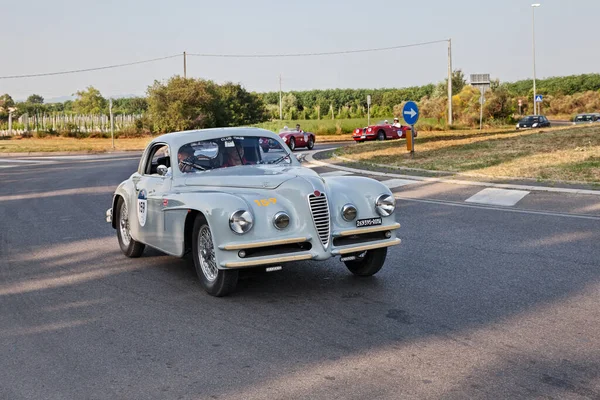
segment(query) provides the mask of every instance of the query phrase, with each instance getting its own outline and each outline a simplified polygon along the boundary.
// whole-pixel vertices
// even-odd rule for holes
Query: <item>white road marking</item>
[[[487,204],[501,206],[514,206],[521,200],[530,193],[529,191],[500,189],[496,188],[486,188],[477,193],[464,202],[471,203]]]
[[[471,204],[460,203],[442,200],[424,199],[419,199],[404,197],[397,194],[394,197],[398,200],[407,201],[430,204],[442,205],[454,207],[472,208],[484,210],[500,211],[525,214],[549,216],[558,217],[580,219],[595,220],[600,221],[600,216],[585,215],[553,212],[548,212],[532,210],[528,210],[515,208],[503,208],[490,206]]]
[[[381,181],[381,183],[387,186],[387,187],[391,189],[408,185],[417,183],[419,182],[414,180],[398,179],[389,179],[391,180]]]
[[[23,163],[30,164],[49,163],[53,161],[42,160],[24,159],[15,159],[10,158],[6,159],[0,159],[0,162],[5,163]]]
[[[334,172],[330,172],[319,174],[323,177],[342,176],[348,175],[352,175],[353,174],[352,172],[342,171],[332,171]]]

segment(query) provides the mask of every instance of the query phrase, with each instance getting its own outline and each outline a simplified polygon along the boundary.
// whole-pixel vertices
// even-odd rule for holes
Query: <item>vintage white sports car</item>
[[[172,133],[155,138],[144,151],[137,171],[117,187],[106,219],[116,230],[120,248],[127,257],[139,257],[147,245],[171,255],[182,257],[191,251],[199,279],[208,293],[221,297],[235,289],[240,268],[259,267],[276,270],[284,263],[306,260],[326,260],[338,255],[351,272],[359,276],[370,276],[382,269],[387,253],[387,247],[401,243],[394,233],[400,226],[394,218],[395,198],[387,187],[374,179],[348,176],[322,177],[311,169],[302,166],[280,137],[269,131],[255,128],[220,128]],[[266,140],[276,143],[265,153],[259,143]]]

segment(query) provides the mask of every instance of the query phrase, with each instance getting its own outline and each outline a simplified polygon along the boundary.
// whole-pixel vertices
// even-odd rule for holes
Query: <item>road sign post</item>
[[[370,126],[370,111],[371,99],[371,95],[367,95],[367,99],[368,113],[368,124],[366,125]]]
[[[536,115],[542,114],[541,113],[541,106],[543,102],[543,95],[539,95],[539,94],[535,96],[535,100],[534,109],[536,109],[537,110],[535,114]]]
[[[480,92],[480,130],[482,130],[483,112],[483,108],[485,101],[485,92],[492,87],[491,86],[490,74],[471,74],[470,79],[471,86],[479,88]]]
[[[518,101],[519,111],[519,115],[522,116],[522,101],[520,98]]]
[[[414,155],[414,136],[415,128],[414,126],[417,122],[419,118],[419,109],[416,103],[411,100],[404,105],[402,114],[404,119],[407,124],[411,126],[410,139],[407,135],[407,151],[408,149],[413,157]]]

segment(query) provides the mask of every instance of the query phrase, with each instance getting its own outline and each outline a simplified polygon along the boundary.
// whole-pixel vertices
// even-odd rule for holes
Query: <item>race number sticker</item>
[[[308,140],[308,135],[305,134],[304,137],[304,141],[307,142]]]
[[[147,195],[145,189],[142,189],[139,193],[137,203],[137,211],[138,221],[141,227],[145,226],[147,217]]]

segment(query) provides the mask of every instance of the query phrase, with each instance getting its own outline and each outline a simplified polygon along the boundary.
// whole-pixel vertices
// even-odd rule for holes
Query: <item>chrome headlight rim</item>
[[[284,211],[278,211],[273,217],[273,224],[275,228],[279,230],[283,230],[290,226],[289,225],[291,220],[289,214]],[[278,220],[281,220],[282,218],[285,222],[285,218],[287,221],[284,226],[278,226]]]
[[[350,203],[346,203],[342,208],[341,211],[341,215],[344,220],[348,222],[352,222],[356,219],[358,215],[358,211],[355,205]],[[352,210],[354,210],[354,215],[353,217],[349,217],[345,214],[347,213],[352,213]]]
[[[377,212],[380,216],[385,217],[392,215],[395,211],[396,201],[394,196],[389,194],[382,194],[377,197],[375,204],[375,207]]]
[[[235,233],[240,235],[244,234],[248,232],[252,229],[253,225],[253,217],[251,212],[247,210],[243,209],[238,209],[231,214],[229,220],[229,225],[231,230]]]

